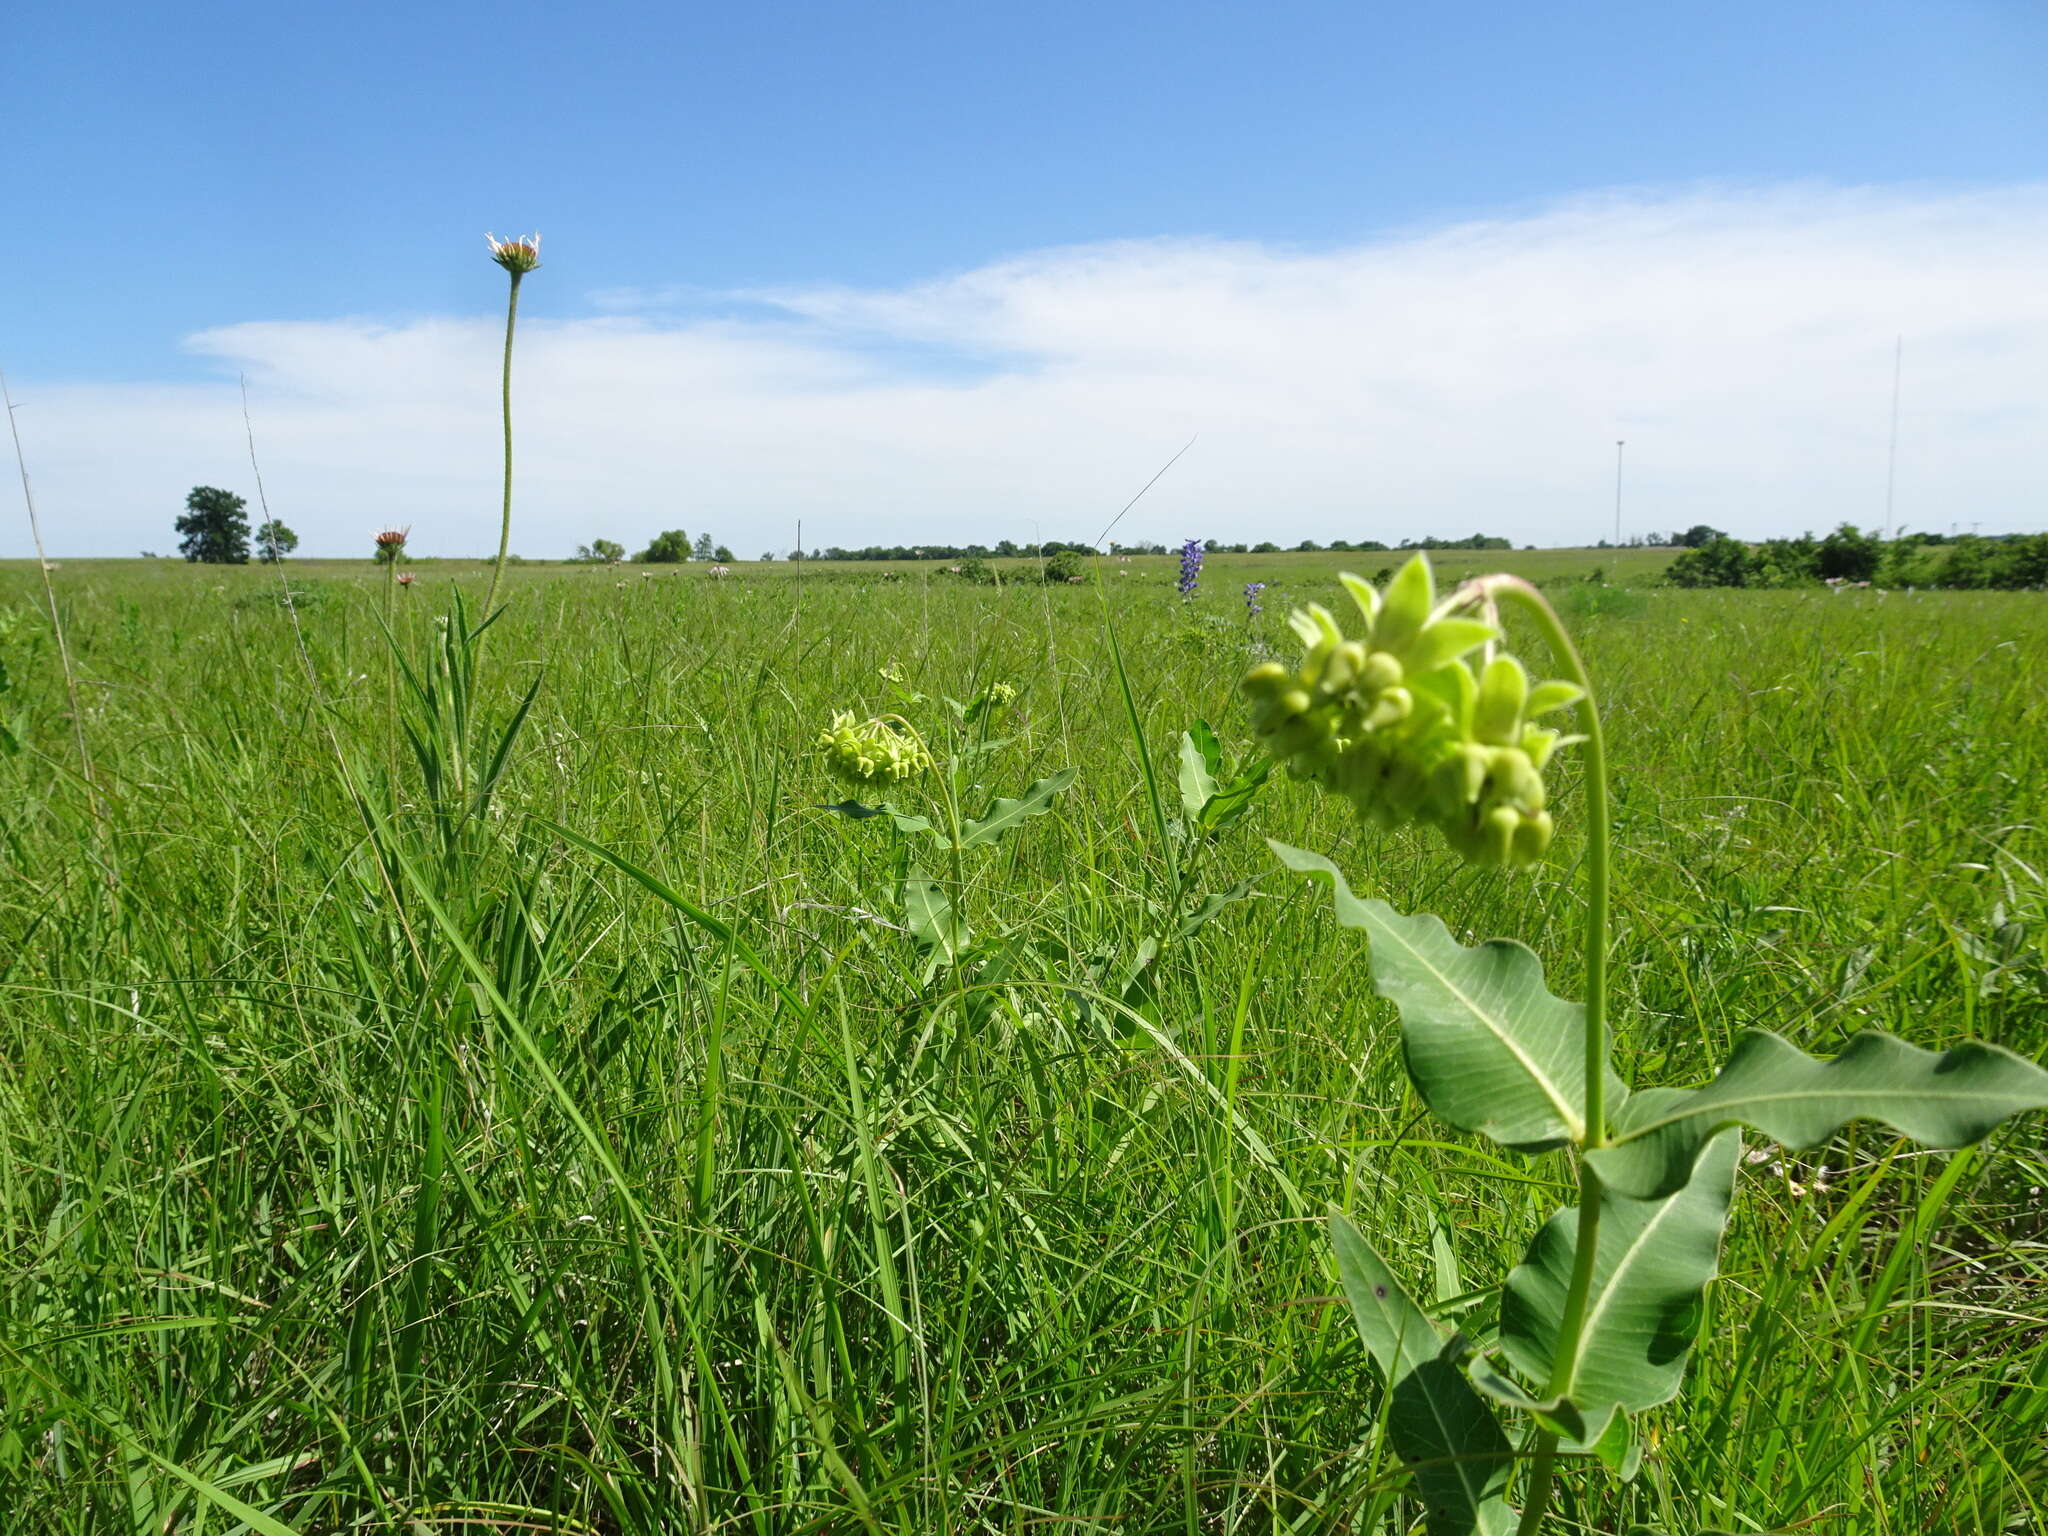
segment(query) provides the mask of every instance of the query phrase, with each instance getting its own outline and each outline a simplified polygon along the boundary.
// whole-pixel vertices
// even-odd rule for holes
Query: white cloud
[[[1629,439],[1626,532],[1710,522],[1749,536],[1883,519],[1894,337],[1906,343],[1896,508],[1902,524],[2048,527],[2048,185],[1966,192],[1802,187],[1605,196],[1322,252],[1175,239],[1046,250],[911,287],[730,294],[745,319],[680,317],[647,300],[626,314],[523,328],[518,363],[519,470],[514,548],[554,556],[597,534],[635,544],[666,525],[709,531],[744,554],[789,547],[800,516],[807,544],[1093,537],[1139,484],[1192,436],[1198,444],[1117,531],[1121,539],[1399,537],[1487,530],[1532,543],[1587,541],[1611,532],[1614,440]],[[270,503],[316,553],[354,553],[384,521],[412,523],[422,553],[482,552],[496,543],[498,321],[486,317],[413,321],[251,322],[198,334],[189,344],[221,365],[221,383],[130,386],[21,380],[22,424],[53,551],[76,555],[172,547],[169,520],[194,482],[250,489],[234,373],[247,370]],[[18,521],[0,536],[0,552],[27,553]],[[568,280],[557,260],[535,282]]]

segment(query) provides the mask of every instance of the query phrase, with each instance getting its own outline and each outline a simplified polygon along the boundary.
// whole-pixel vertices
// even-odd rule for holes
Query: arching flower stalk
[[[502,241],[488,232],[486,238],[493,260],[508,273],[510,282],[501,381],[501,408],[503,427],[503,486],[500,541],[484,611],[486,621],[494,610],[508,555],[512,488],[513,443],[511,407],[511,374],[514,338],[520,286],[524,276],[540,267],[540,234]]]
[[[409,585],[413,579],[410,573],[401,574],[398,569],[409,535],[409,528],[387,526],[374,534],[374,559],[384,567],[385,577],[383,600],[384,625],[391,654],[387,656],[386,723],[386,762],[388,790],[394,808],[398,801],[399,760],[397,747],[398,683],[398,665],[394,607],[396,587],[400,582]]]

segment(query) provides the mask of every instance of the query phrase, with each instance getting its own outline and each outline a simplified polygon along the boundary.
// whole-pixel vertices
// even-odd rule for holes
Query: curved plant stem
[[[504,467],[500,541],[484,611],[486,622],[493,613],[508,556],[513,474],[513,439],[511,405],[511,382],[514,339],[520,284],[524,274],[515,268],[509,271],[510,284],[502,369],[501,398]]]
[[[384,595],[384,624],[388,649],[387,660],[386,742],[387,750],[387,797],[394,815],[398,804],[398,755],[397,751],[398,675],[397,637],[395,627],[395,599],[398,560],[395,551],[393,558],[387,562]]]
[[[1585,1131],[1581,1151],[1596,1149],[1606,1143],[1605,1092],[1608,1063],[1606,980],[1610,925],[1611,811],[1605,741],[1597,704],[1585,665],[1557,613],[1535,587],[1520,578],[1496,575],[1481,583],[1487,600],[1513,604],[1534,619],[1566,679],[1584,691],[1577,712],[1584,743],[1587,825],[1587,912],[1584,939],[1585,998],[1584,1011]],[[1579,1203],[1573,1267],[1547,1389],[1550,1396],[1568,1396],[1575,1385],[1595,1264],[1602,1200],[1599,1178],[1581,1156],[1579,1167]],[[1535,1439],[1518,1536],[1536,1536],[1546,1513],[1554,1477],[1558,1436],[1543,1431]]]

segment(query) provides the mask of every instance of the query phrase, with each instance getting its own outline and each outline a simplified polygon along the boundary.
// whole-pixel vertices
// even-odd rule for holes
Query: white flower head
[[[529,236],[503,240],[488,232],[485,237],[494,261],[513,275],[522,275],[538,268],[540,264],[540,236],[537,231]]]

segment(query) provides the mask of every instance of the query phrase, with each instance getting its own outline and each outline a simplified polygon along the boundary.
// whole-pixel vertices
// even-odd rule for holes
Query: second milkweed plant
[[[1341,1212],[1330,1217],[1338,1273],[1359,1334],[1387,1383],[1386,1439],[1412,1475],[1433,1536],[1530,1536],[1542,1527],[1560,1455],[1595,1458],[1626,1479],[1641,1459],[1629,1417],[1677,1396],[1730,1208],[1742,1126],[1789,1147],[1813,1147],[1856,1119],[1872,1119],[1933,1146],[1968,1145],[2010,1115],[2048,1105],[2048,1071],[1998,1046],[1968,1041],[1940,1054],[1870,1030],[1830,1061],[1816,1060],[1768,1030],[1743,1033],[1719,1074],[1703,1086],[1632,1088],[1611,1070],[1605,992],[1611,859],[1607,763],[1598,709],[1584,665],[1558,617],[1537,589],[1510,575],[1479,578],[1438,602],[1428,563],[1418,554],[1379,591],[1352,575],[1342,578],[1364,621],[1353,638],[1319,605],[1292,615],[1307,652],[1296,668],[1266,662],[1243,679],[1258,735],[1274,758],[1379,826],[1430,825],[1469,862],[1524,867],[1545,855],[1554,833],[1544,773],[1561,747],[1583,749],[1585,793],[1584,1003],[1551,995],[1535,952],[1509,939],[1460,945],[1440,919],[1357,896],[1330,859],[1274,842],[1283,865],[1330,881],[1338,921],[1367,935],[1375,989],[1399,1010],[1407,1072],[1436,1117],[1524,1154],[1569,1147],[1575,1155],[1579,1202],[1550,1216],[1501,1286],[1497,1338],[1484,1350],[1442,1327],[1404,1291],[1393,1269]],[[1562,679],[1535,683],[1504,644],[1503,609],[1533,620]],[[1575,705],[1579,733],[1567,736],[1537,720]]]
[[[965,703],[949,698],[936,701],[907,687],[902,670],[893,665],[881,674],[906,708],[942,703],[946,708],[948,750],[942,760],[934,755],[923,734],[901,713],[864,718],[839,710],[815,742],[819,760],[829,774],[857,790],[909,791],[929,777],[936,785],[928,814],[905,810],[886,798],[873,806],[854,798],[821,807],[855,820],[886,818],[898,836],[897,887],[907,930],[927,953],[932,971],[959,963],[974,940],[964,910],[967,881],[966,855],[1051,809],[1055,799],[1073,783],[1077,770],[1069,767],[1032,782],[1017,798],[997,797],[980,818],[963,817],[960,804],[965,770],[1009,743],[987,734],[993,717],[1016,702],[1017,688],[997,681]],[[916,849],[944,860],[945,878],[934,877],[917,860]]]

